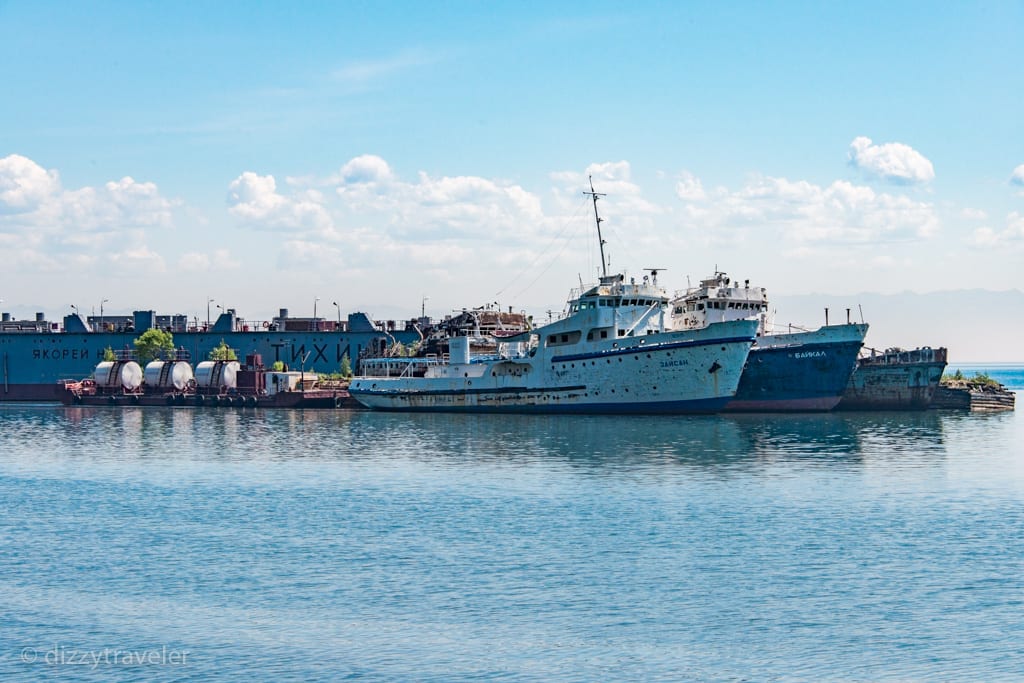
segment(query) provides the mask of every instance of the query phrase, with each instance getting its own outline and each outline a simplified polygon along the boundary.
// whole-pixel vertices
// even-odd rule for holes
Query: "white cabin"
[[[734,282],[723,272],[716,272],[713,276],[702,280],[699,287],[689,289],[684,293],[678,293],[671,303],[671,327],[675,330],[687,330],[700,329],[712,323],[746,319],[758,319],[758,336],[767,334],[770,326],[766,288],[760,287],[750,287],[747,279],[742,286]]]

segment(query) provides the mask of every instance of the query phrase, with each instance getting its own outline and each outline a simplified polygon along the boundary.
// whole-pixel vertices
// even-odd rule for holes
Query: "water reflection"
[[[898,413],[843,413],[780,415],[739,415],[733,416],[747,440],[747,451],[760,458],[817,460],[822,459],[858,460],[877,453],[889,453],[895,455],[911,455],[940,452],[944,449],[943,418],[935,411]]]
[[[162,408],[36,407],[0,409],[0,442],[10,454],[33,442],[36,450],[53,455],[62,453],[112,461],[143,458],[164,460],[317,462],[322,461],[407,461],[440,466],[524,466],[556,463],[578,470],[591,471],[689,467],[736,470],[756,468],[767,462],[809,466],[832,464],[856,465],[867,459],[894,458],[924,463],[945,455],[946,424],[974,424],[976,416],[932,412],[839,414],[691,416],[679,417],[388,414],[364,412],[277,410],[201,410]]]

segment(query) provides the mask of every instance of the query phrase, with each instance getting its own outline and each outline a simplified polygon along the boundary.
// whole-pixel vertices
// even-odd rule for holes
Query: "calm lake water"
[[[989,415],[952,412],[684,417],[494,417],[279,411],[220,411],[2,406],[0,418],[0,680],[506,680],[561,681],[607,680],[1020,680],[1024,673],[1024,423],[1018,412]],[[980,368],[1021,389],[1024,367]]]

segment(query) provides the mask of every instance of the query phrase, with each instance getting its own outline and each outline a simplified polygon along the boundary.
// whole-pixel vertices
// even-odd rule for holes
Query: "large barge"
[[[345,357],[356,370],[360,357],[396,342],[410,343],[421,338],[409,321],[372,321],[363,313],[350,313],[345,320],[289,317],[286,308],[270,321],[240,319],[234,310],[228,309],[209,325],[181,315],[158,315],[153,311],[136,311],[130,316],[84,316],[74,313],[64,316],[61,322],[48,321],[41,312],[32,320],[15,320],[5,312],[0,319],[0,401],[60,401],[63,393],[59,380],[78,380],[92,375],[97,364],[103,361],[107,350],[120,351],[132,349],[134,340],[147,329],[158,328],[172,333],[175,346],[197,359],[205,359],[221,342],[245,355],[258,354],[269,364],[280,361],[297,370],[324,373],[338,373]]]
[[[132,354],[117,354],[113,360],[104,361],[97,365],[92,376],[80,381],[61,381],[61,401],[66,405],[83,405],[119,407],[138,406],[252,407],[257,408],[358,408],[359,404],[351,398],[347,390],[347,383],[331,381],[325,382],[315,373],[306,371],[268,370],[259,354],[248,354],[243,365],[236,360],[206,360],[197,364],[194,371],[187,353],[178,350],[167,360],[152,360],[143,369]]]

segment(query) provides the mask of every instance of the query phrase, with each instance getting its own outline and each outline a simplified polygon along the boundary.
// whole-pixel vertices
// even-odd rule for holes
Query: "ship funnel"
[[[449,338],[449,346],[450,362],[453,364],[466,364],[470,363],[470,338],[467,336],[458,336]]]
[[[10,322],[11,320],[11,314],[6,312],[2,314],[2,322]]]
[[[45,320],[45,314],[42,312],[37,312],[36,315],[36,322],[44,322]]]
[[[286,308],[281,308],[279,311],[279,318],[285,319],[288,318],[288,309]]]

